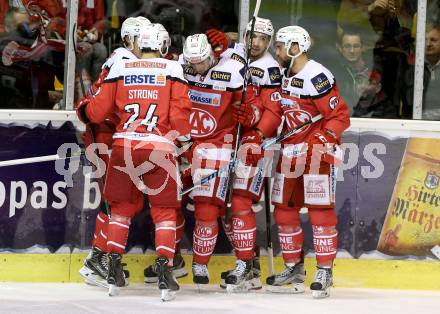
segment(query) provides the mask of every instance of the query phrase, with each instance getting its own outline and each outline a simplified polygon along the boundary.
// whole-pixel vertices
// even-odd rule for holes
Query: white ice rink
[[[247,313],[258,314],[274,314],[285,313],[298,314],[302,313],[311,314],[315,313],[324,314],[336,313],[341,314],[350,313],[356,314],[371,313],[428,314],[440,313],[440,292],[392,290],[357,289],[348,289],[336,288],[332,289],[330,298],[319,300],[312,299],[310,292],[298,295],[287,295],[271,294],[263,290],[251,293],[230,295],[215,286],[210,286],[208,291],[198,292],[195,286],[189,285],[182,286],[181,290],[174,301],[164,303],[160,301],[158,291],[154,286],[134,285],[122,290],[120,295],[116,297],[108,297],[105,290],[81,284],[0,283],[0,313],[61,313],[65,314],[76,313],[102,313],[106,314],[115,313],[182,313],[200,314],[204,313],[217,314],[243,314]]]

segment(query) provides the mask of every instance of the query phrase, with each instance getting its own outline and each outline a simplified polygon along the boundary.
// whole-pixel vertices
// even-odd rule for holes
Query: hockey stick
[[[11,166],[27,164],[44,162],[60,160],[63,159],[80,158],[83,153],[84,152],[79,152],[81,153],[77,153],[70,155],[72,156],[67,156],[61,157],[59,154],[41,156],[37,157],[33,157],[16,159],[0,161],[0,167],[4,167]]]
[[[301,129],[308,125],[318,121],[323,118],[322,114],[318,114],[309,120],[298,127],[294,128],[287,132],[265,142],[261,147],[265,151],[268,147],[281,142],[289,137],[293,135]]]
[[[270,178],[266,177],[264,179],[265,183],[264,192],[265,210],[266,224],[267,250],[268,262],[268,272],[269,276],[273,275],[274,271],[273,254],[273,247],[271,229],[271,213],[270,209],[271,205],[270,200]]]
[[[264,150],[275,144],[279,144],[284,140],[293,135],[300,130],[308,125],[320,120],[323,116],[319,113],[318,115],[300,125],[285,133],[280,135],[277,137],[267,141],[260,146]],[[209,175],[203,178],[192,186],[182,191],[182,196],[190,192],[199,186],[203,185],[207,183],[227,170],[229,166],[227,166],[220,169],[216,170]]]
[[[228,199],[225,216],[225,221],[229,223],[231,216],[231,206],[232,200],[233,184],[235,177],[235,169],[237,162],[237,156],[238,152],[242,126],[241,123],[238,123],[237,127],[235,147],[231,157],[231,161],[228,170],[227,182],[228,192]],[[250,35],[250,39],[247,44],[247,51],[245,69],[244,74],[245,72],[240,105],[240,106],[245,102],[246,94],[246,90],[248,85],[251,78],[251,74],[249,73],[250,57],[253,41],[253,37],[255,26],[256,18],[258,15],[259,9],[261,4],[261,0],[257,0],[252,19]]]

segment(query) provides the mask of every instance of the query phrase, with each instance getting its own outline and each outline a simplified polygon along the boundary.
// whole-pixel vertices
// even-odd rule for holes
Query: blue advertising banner
[[[25,250],[35,245],[43,246],[54,252],[62,246],[69,246],[73,248],[85,248],[90,247],[93,236],[96,215],[99,211],[101,198],[97,180],[90,177],[93,169],[85,158],[68,158],[60,160],[9,166],[0,168],[0,250]],[[345,252],[354,258],[359,258],[365,253],[379,251],[391,255],[430,255],[429,250],[417,250],[417,242],[411,244],[413,249],[399,251],[400,243],[396,246],[400,229],[405,233],[407,229],[404,224],[397,228],[387,217],[387,230],[382,231],[387,212],[391,212],[395,202],[393,196],[407,146],[408,138],[402,137],[390,137],[386,134],[374,132],[357,132],[349,131],[343,137],[344,161],[338,174],[336,208],[338,216],[339,248],[340,252]],[[34,126],[13,124],[0,126],[0,161],[57,154],[62,145],[72,148],[69,152],[74,154],[79,144],[77,138],[78,132],[72,123],[67,122],[59,127],[54,127],[49,123],[45,125],[39,124]],[[128,247],[139,246],[145,249],[154,249],[154,228],[146,204],[144,210],[135,217],[131,225]],[[257,243],[263,248],[266,242],[264,203],[255,204],[254,209],[257,213]],[[191,250],[192,230],[194,223],[193,213],[185,203],[184,210],[186,221],[183,247]],[[313,250],[311,227],[308,223],[307,208],[300,211],[305,235],[305,251]],[[230,253],[231,248],[223,232],[217,242],[216,253]],[[272,223],[273,240],[276,253],[279,249],[277,242],[276,226]],[[384,233],[382,241],[384,245],[379,245],[380,233]],[[436,174],[430,176],[434,184]],[[394,245],[396,249],[390,249],[390,245]]]

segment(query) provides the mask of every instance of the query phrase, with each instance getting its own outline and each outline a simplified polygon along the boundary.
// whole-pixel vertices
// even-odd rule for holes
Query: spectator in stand
[[[375,0],[368,7],[368,11],[371,24],[376,33],[380,36],[374,48],[374,62],[380,66],[382,77],[382,87],[387,97],[395,106],[400,118],[412,118],[412,112],[411,103],[407,102],[405,97],[402,98],[403,93],[407,92],[404,87],[404,75],[409,70],[411,61],[414,55],[414,39],[411,31],[413,27],[412,23],[414,14],[417,6],[417,1],[413,0]]]
[[[426,78],[427,86],[425,89],[423,112],[423,119],[434,120],[440,120],[440,24],[432,27],[429,27],[426,36],[425,61],[425,68],[426,66],[425,73],[429,76]]]
[[[362,73],[356,78],[358,93],[360,97],[352,115],[353,117],[376,118],[396,118],[397,114],[396,109],[382,89],[381,78],[381,74],[377,71],[373,70],[365,75]]]
[[[54,88],[54,82],[55,74],[62,82],[63,74],[64,53],[56,50],[56,48],[48,43],[44,43],[41,38],[42,28],[41,23],[31,19],[27,11],[11,7],[6,14],[4,19],[6,32],[0,39],[1,62],[0,63],[0,101],[2,108],[45,109],[50,109],[54,106],[50,101],[49,94]]]
[[[76,72],[76,99],[83,95],[80,86],[80,82],[79,78],[81,75],[83,82],[87,84],[86,89],[90,86],[92,82],[97,80],[101,71],[101,68],[108,56],[107,49],[100,41],[104,32],[104,15],[105,13],[103,0],[79,0],[78,17],[78,29],[77,33],[78,47],[82,52],[77,61]]]
[[[332,72],[334,74],[339,86],[341,95],[346,102],[352,115],[353,109],[356,105],[360,97],[359,90],[357,83],[356,78],[362,76],[367,76],[371,66],[364,60],[363,55],[364,48],[363,45],[363,41],[359,30],[352,28],[353,29],[348,29],[342,34],[340,42],[336,46],[339,53],[338,62],[335,62],[332,68]]]

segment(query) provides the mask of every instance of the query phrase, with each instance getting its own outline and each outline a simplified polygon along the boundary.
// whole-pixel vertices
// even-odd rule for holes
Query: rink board
[[[440,272],[440,263],[432,261],[384,260],[356,259],[336,259],[334,267],[334,281],[335,287],[352,288],[376,288],[422,290],[440,290],[440,282],[437,277]],[[9,253],[0,255],[0,277],[2,282],[81,282],[82,280],[78,273],[87,254],[19,254]],[[128,254],[124,258],[124,262],[128,263],[127,268],[130,272],[130,282],[135,283],[143,283],[143,269],[154,261],[155,255]],[[235,257],[230,255],[226,256],[212,256],[209,266],[211,284],[219,284],[221,271],[233,268],[235,262]],[[180,284],[192,284],[191,263],[191,255],[184,255],[187,269],[189,273],[187,277],[179,279]],[[306,258],[307,286],[313,277],[315,266],[315,258]],[[267,275],[267,258],[262,255],[261,260],[263,282]],[[281,257],[275,257],[275,269],[280,272],[283,268],[283,263]]]

